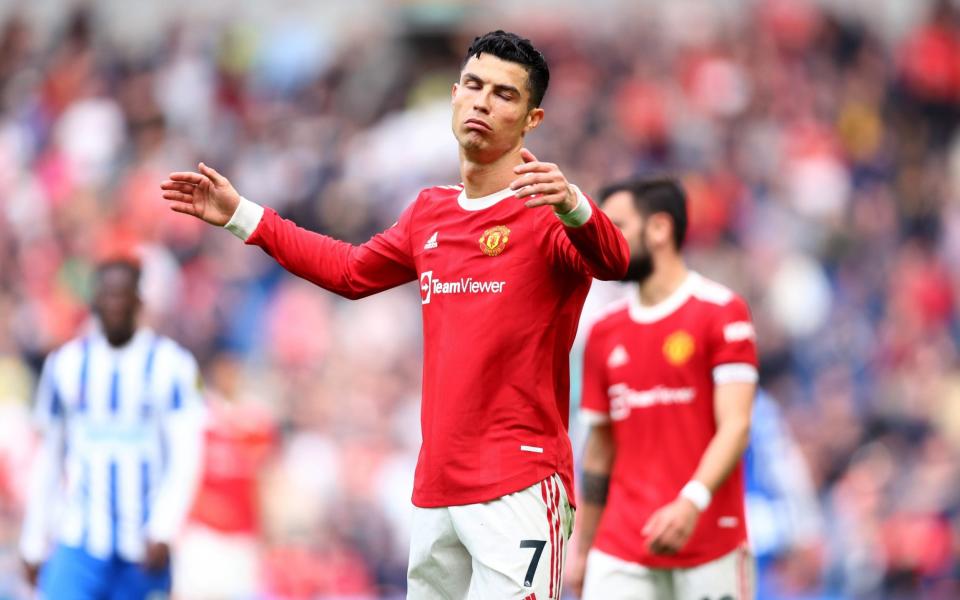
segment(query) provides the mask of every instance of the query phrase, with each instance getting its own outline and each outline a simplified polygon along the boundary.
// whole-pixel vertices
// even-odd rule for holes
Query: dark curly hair
[[[526,70],[528,77],[527,86],[531,95],[530,102],[531,107],[539,107],[547,90],[549,79],[549,69],[545,59],[541,52],[534,47],[530,41],[515,34],[501,30],[497,30],[475,38],[470,46],[462,63],[461,70],[473,55],[478,57],[483,53],[488,53],[500,59],[522,65]]]

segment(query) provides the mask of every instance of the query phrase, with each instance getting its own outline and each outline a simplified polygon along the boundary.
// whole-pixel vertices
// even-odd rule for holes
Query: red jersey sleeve
[[[719,384],[737,381],[757,382],[757,356],[755,331],[747,304],[741,297],[734,296],[730,301],[721,307],[711,326],[710,337],[710,346],[711,350],[710,363],[713,370],[714,381]]]
[[[576,227],[567,226],[557,222],[557,226],[551,228],[551,240],[554,256],[562,264],[580,274],[603,280],[620,280],[626,272],[629,259],[629,250],[625,239],[620,231],[598,207],[588,197],[584,196],[585,200],[590,203],[592,211],[590,217],[583,225]]]
[[[603,352],[603,342],[595,327],[588,334],[583,356],[582,399],[581,397],[581,415],[584,421],[591,424],[610,422],[610,405],[607,390],[607,382]]]
[[[397,223],[363,244],[357,246],[300,228],[294,222],[281,218],[273,209],[265,208],[261,221],[246,243],[260,247],[291,273],[308,280],[327,290],[351,299],[361,298],[416,279],[417,275],[409,239],[412,214],[417,203],[413,202],[402,214]]]

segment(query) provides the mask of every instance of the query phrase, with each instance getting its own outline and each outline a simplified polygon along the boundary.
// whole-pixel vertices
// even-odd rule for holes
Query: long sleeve
[[[146,531],[148,539],[159,542],[170,542],[179,532],[193,503],[201,472],[204,430],[206,413],[201,394],[197,364],[190,354],[184,353],[171,392],[172,397],[162,425],[162,434],[166,439],[166,446],[169,450],[168,465],[149,513]]]
[[[259,246],[288,271],[332,292],[351,299],[361,298],[416,279],[417,275],[409,242],[409,226],[414,203],[404,211],[397,223],[359,247],[300,228],[293,222],[283,219],[272,209],[264,208],[244,199],[227,228],[250,244]],[[254,228],[247,238],[246,234],[254,223]]]
[[[51,529],[63,473],[64,427],[63,409],[54,379],[54,354],[45,363],[36,395],[35,410],[35,420],[42,439],[31,470],[25,513],[21,531],[20,552],[23,559],[31,564],[39,564],[46,559],[52,534]]]
[[[586,342],[583,355],[583,367],[581,405],[581,415],[584,421],[591,425],[610,422],[610,401],[607,391],[608,387],[602,354],[603,350],[603,342],[595,330],[591,329]]]
[[[587,196],[575,188],[579,201],[574,219],[561,217],[561,226],[553,228],[551,241],[554,251],[561,263],[579,273],[603,280],[618,280],[625,274],[629,260],[629,249],[625,239],[620,231],[603,212],[599,210]],[[581,223],[577,217],[584,219]]]

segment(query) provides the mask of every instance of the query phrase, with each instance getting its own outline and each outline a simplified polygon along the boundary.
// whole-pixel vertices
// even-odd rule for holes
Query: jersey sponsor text
[[[484,294],[488,293],[499,294],[503,292],[506,281],[480,281],[467,276],[453,281],[443,281],[433,276],[433,270],[422,273],[420,279],[422,304],[430,304],[433,295],[446,294]]]
[[[641,391],[633,390],[627,384],[619,383],[610,387],[608,391],[610,398],[610,415],[612,420],[622,420],[627,418],[632,408],[646,408],[659,405],[689,404],[695,399],[696,391],[694,387],[674,388],[659,386],[650,389]]]

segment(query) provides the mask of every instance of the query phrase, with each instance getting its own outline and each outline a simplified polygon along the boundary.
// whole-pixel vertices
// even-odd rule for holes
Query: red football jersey
[[[209,420],[205,435],[204,466],[190,520],[224,532],[233,533],[258,534],[260,529],[259,476],[276,444],[276,431],[271,417],[264,411],[253,405],[232,405],[223,400],[214,400],[209,403]]]
[[[655,568],[674,568],[698,565],[728,553],[746,540],[743,470],[740,463],[714,494],[710,506],[701,514],[696,530],[682,551],[670,556],[650,554],[641,529],[654,511],[674,500],[693,474],[716,430],[713,402],[715,386],[720,383],[757,380],[757,360],[754,330],[746,303],[728,289],[692,272],[676,292],[656,306],[642,306],[638,294],[609,308],[593,325],[585,346],[582,409],[587,421],[612,422],[616,451],[607,502],[595,540],[597,549],[620,558]]]
[[[415,475],[413,501],[419,507],[462,505],[490,500],[521,490],[558,472],[572,497],[572,450],[567,432],[569,411],[569,352],[592,277],[615,280],[625,273],[629,252],[622,234],[595,205],[589,219],[579,227],[566,227],[548,207],[530,209],[508,189],[483,198],[467,200],[460,185],[425,189],[403,213],[396,224],[358,247],[301,229],[267,209],[247,243],[260,246],[289,271],[346,297],[358,298],[418,279],[422,302],[424,354],[421,420],[423,440]]]

